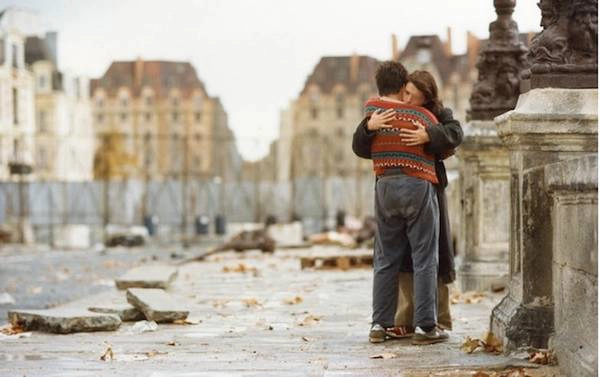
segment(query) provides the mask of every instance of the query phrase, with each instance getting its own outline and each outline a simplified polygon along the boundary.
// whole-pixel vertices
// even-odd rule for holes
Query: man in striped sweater
[[[365,114],[394,110],[395,118],[387,124],[366,131],[374,134],[371,146],[371,156],[375,173],[377,177],[375,195],[375,213],[377,224],[374,259],[373,302],[373,316],[369,339],[373,343],[383,342],[386,338],[386,329],[394,326],[394,319],[398,296],[398,274],[404,257],[410,253],[413,262],[415,311],[414,315],[415,329],[413,344],[430,344],[448,340],[448,335],[437,328],[437,302],[439,216],[438,203],[434,186],[438,183],[435,168],[435,156],[425,151],[423,145],[406,145],[401,135],[401,129],[415,129],[419,126],[432,127],[437,123],[436,117],[424,108],[408,105],[402,102],[402,94],[407,81],[407,70],[398,62],[389,61],[381,64],[376,73],[376,81],[379,97],[370,99],[365,105]]]

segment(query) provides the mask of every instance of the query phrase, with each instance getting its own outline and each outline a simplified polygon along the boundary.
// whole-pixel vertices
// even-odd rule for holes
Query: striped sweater
[[[376,111],[394,108],[396,112],[396,118],[391,122],[392,128],[384,128],[377,130],[371,145],[371,155],[374,170],[376,175],[381,175],[389,168],[400,168],[407,175],[419,178],[438,184],[435,168],[435,158],[433,154],[426,153],[423,145],[415,146],[405,146],[399,134],[399,129],[417,129],[415,124],[420,123],[427,127],[433,127],[439,122],[431,112],[424,108],[401,103],[383,100],[379,98],[372,98],[365,103],[365,112],[368,117]]]

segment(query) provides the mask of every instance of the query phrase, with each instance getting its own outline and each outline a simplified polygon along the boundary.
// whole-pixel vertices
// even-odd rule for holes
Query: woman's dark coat
[[[463,132],[459,121],[455,120],[450,109],[444,108],[437,116],[439,124],[434,127],[426,128],[430,141],[423,146],[427,152],[435,155],[435,162],[436,174],[440,185],[435,185],[439,205],[440,215],[439,260],[439,278],[445,283],[449,283],[455,280],[455,274],[454,253],[449,224],[446,195],[444,190],[448,183],[445,167],[442,158],[442,154],[457,147],[463,141]],[[358,126],[353,136],[352,149],[357,156],[367,159],[371,159],[371,143],[375,133],[367,130],[367,124],[368,118],[364,118]],[[412,272],[412,261],[409,254],[401,266],[401,272]]]

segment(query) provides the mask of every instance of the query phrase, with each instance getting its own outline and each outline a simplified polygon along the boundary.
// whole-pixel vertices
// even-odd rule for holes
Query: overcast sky
[[[0,8],[16,5],[39,11],[45,29],[58,31],[59,66],[73,73],[94,78],[102,75],[113,60],[131,60],[136,58],[191,61],[211,96],[220,97],[229,116],[229,124],[239,139],[238,144],[244,158],[255,159],[267,153],[268,143],[278,136],[280,110],[299,94],[307,77],[321,57],[357,54],[368,55],[383,60],[391,57],[391,33],[397,34],[401,48],[410,35],[439,34],[444,41],[448,25],[453,29],[453,49],[455,53],[464,53],[467,29],[483,39],[488,37],[488,25],[496,18],[492,0],[372,0],[368,1],[344,0],[195,0],[0,0]],[[513,16],[522,32],[539,31],[540,13],[534,0],[519,0]]]

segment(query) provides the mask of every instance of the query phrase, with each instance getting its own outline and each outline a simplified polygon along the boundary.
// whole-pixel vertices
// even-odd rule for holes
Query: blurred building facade
[[[154,179],[179,179],[189,177],[217,177],[230,180],[241,167],[241,161],[235,145],[233,135],[227,124],[227,115],[218,97],[213,97],[209,95],[190,62],[160,61],[146,61],[139,58],[134,61],[114,61],[102,77],[92,80],[91,87],[94,129],[97,141],[94,168],[95,178],[109,178],[120,177]]]
[[[0,179],[9,179],[8,163],[22,163],[33,164],[35,152],[34,138],[35,124],[34,95],[33,75],[26,66],[25,55],[25,46],[26,36],[39,31],[39,19],[37,13],[14,7],[6,9],[0,13],[0,167]]]
[[[27,37],[25,45],[25,61],[33,75],[35,100],[35,142],[34,173],[36,178],[42,180],[71,181],[90,181],[93,177],[93,158],[94,136],[92,127],[91,108],[89,96],[89,80],[83,77],[75,77],[65,72],[59,71],[57,61],[57,33],[47,33],[44,37],[33,36]]]

